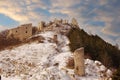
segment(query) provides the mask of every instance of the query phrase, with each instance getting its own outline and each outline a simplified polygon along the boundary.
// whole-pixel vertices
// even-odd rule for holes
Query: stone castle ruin
[[[54,21],[52,21],[46,24],[44,21],[41,21],[38,25],[38,27],[36,27],[38,33],[39,32],[50,31],[55,30],[53,31],[60,32],[60,31],[64,32],[68,31],[71,27],[72,26],[73,27],[74,27],[74,28],[78,26],[77,20],[74,18],[72,20],[70,24],[68,20],[58,19],[55,18]],[[31,36],[32,36],[32,29],[33,27],[31,23],[29,24],[25,24],[21,25],[16,28],[10,29],[8,32],[7,38],[14,37],[12,38],[19,39],[21,41],[25,40],[26,39]],[[61,26],[64,24],[67,25],[67,27],[66,25],[66,27]],[[69,26],[68,25],[70,25],[71,25],[71,26]]]
[[[70,27],[73,26],[71,27],[77,28],[78,26],[77,20],[74,18],[73,18],[71,23],[67,23],[69,22],[66,20],[59,20],[55,19],[53,22],[46,24],[44,23],[46,22],[41,21],[38,26],[37,28],[38,32],[47,31],[49,31],[54,30],[59,32],[60,31],[65,32],[63,31],[71,30],[68,28],[72,28]],[[21,25],[16,28],[14,28],[8,31],[8,36],[6,37],[12,37],[16,39],[20,39],[18,40],[22,41],[32,36],[32,28],[33,28],[31,23],[29,24],[25,24]],[[84,48],[80,48],[76,50],[75,49],[74,56],[74,64],[75,62],[74,70],[75,74],[79,75],[80,76],[84,76],[85,74],[84,58]],[[57,35],[54,36],[54,40],[57,44]],[[66,27],[62,26],[63,24],[67,24],[67,26]],[[70,26],[69,26],[68,25],[72,25]]]
[[[71,21],[71,22],[70,24],[69,21],[68,20],[58,19],[55,18],[54,21],[47,24],[46,25],[44,21],[42,21],[39,23],[37,29],[38,27],[38,31],[46,31],[57,30],[58,28],[57,29],[55,28],[59,26],[57,25],[63,24],[67,24],[68,25],[69,24],[73,27],[76,28],[78,27],[78,23],[76,19],[74,17]]]
[[[7,38],[8,37],[12,37],[16,39],[19,39],[20,41],[24,41],[23,40],[28,38],[28,37],[32,36],[32,24],[31,23],[29,24],[25,24],[21,25],[16,28],[14,28],[10,30],[9,30]]]

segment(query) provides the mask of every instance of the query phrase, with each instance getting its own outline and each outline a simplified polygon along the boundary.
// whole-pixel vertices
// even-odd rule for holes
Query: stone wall
[[[12,37],[11,36],[22,41],[23,40],[31,36],[32,36],[32,24],[26,24],[22,25],[16,28],[14,28],[10,30],[9,31],[8,37]]]
[[[54,21],[50,22],[47,24],[43,21],[41,21],[38,25],[37,30],[38,28],[38,32],[50,31],[54,29],[56,26],[57,28],[59,24],[60,25],[65,24],[63,25],[67,24],[65,25],[70,25],[71,23],[72,27],[77,28],[79,27],[77,20],[74,18],[73,17],[70,24],[69,21],[70,20],[62,19],[56,19],[55,17]],[[61,25],[61,27],[62,27],[62,26]]]

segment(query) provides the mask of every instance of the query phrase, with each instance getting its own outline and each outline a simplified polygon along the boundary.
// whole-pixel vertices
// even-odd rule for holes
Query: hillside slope
[[[68,69],[66,66],[69,59],[69,58],[73,58],[72,52],[70,51],[69,47],[69,43],[70,43],[67,37],[63,34],[57,33],[54,31],[47,31],[33,36],[34,37],[38,36],[37,37],[41,36],[45,38],[44,39],[42,43],[38,41],[33,42],[29,43],[23,45],[10,50],[5,50],[0,52],[0,73],[2,77],[2,80],[100,80],[104,78],[105,77],[110,77],[112,73],[112,72],[103,65],[102,64],[102,63],[98,61],[94,61],[89,59],[85,59],[85,69],[86,75],[82,77],[80,77],[74,74],[74,70],[72,69]],[[57,39],[55,39],[55,37],[57,34]]]
[[[91,35],[87,34],[84,30],[76,28],[72,28],[68,34],[67,35],[68,39],[69,37],[70,43],[70,48],[72,52],[76,49],[82,46],[83,47],[85,48],[85,55],[89,56],[90,58],[94,60],[98,60],[102,62],[103,64],[109,68],[113,67],[118,68],[120,64],[120,49],[119,51],[118,47],[114,46],[109,43],[105,42],[103,39],[96,35]]]

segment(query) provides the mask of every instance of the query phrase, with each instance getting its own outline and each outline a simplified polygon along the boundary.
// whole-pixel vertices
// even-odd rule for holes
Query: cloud
[[[51,0],[51,3],[53,8],[58,7],[62,7],[66,8],[71,7],[80,3],[82,1],[78,0],[74,1],[75,0]]]
[[[102,32],[103,27],[101,26],[95,26],[87,24],[85,25],[81,25],[81,26],[87,33],[91,35],[91,34],[94,35],[98,35],[104,40],[109,43],[113,44],[114,46],[116,43],[116,41],[109,36],[103,33]],[[118,40],[117,39],[117,41],[118,41]]]
[[[120,48],[120,38],[118,38],[117,37],[116,42],[119,46],[119,50]]]
[[[46,16],[44,14],[38,13],[34,11],[37,7],[38,8],[44,9],[45,7],[44,8],[44,3],[43,3],[39,0],[22,0],[19,2],[20,1],[16,1],[12,2],[11,0],[0,0],[0,13],[5,15],[6,16],[7,16],[12,19],[19,22],[20,24],[23,23],[29,22],[33,22],[37,20],[40,20],[42,18],[46,18]],[[32,4],[34,5],[31,5]]]
[[[2,27],[4,26],[0,25],[0,32],[5,30],[9,28],[6,27]]]
[[[120,36],[120,24],[119,20],[120,22],[120,17],[117,17],[119,18],[115,18],[111,23],[110,22],[108,27],[107,25],[104,29],[103,27],[103,31],[102,29],[103,33],[113,36]]]
[[[115,40],[114,40],[110,37],[106,35],[101,33],[99,36],[104,40],[107,42],[113,44],[111,45],[115,45],[116,44]]]
[[[105,22],[106,25],[105,26],[102,30],[103,33],[108,35],[115,36],[120,36],[120,30],[119,32],[120,28],[120,21],[119,23],[120,19],[120,13],[119,15],[120,11],[120,10],[119,6],[120,7],[119,3],[120,1],[118,0],[111,1],[105,0],[106,1],[105,4],[107,5],[101,6],[97,9],[96,8],[95,13],[98,15],[93,19],[98,20],[100,20]]]
[[[102,28],[101,26],[97,26],[96,28],[96,26],[85,24],[87,25],[83,25],[79,26],[81,27],[89,33],[87,34],[91,34],[95,35],[99,34]]]
[[[116,41],[119,45],[120,47],[120,41],[119,43],[120,38],[119,40],[120,34],[120,30],[119,32],[120,28],[120,16],[119,12],[120,14],[120,10],[119,6],[120,7],[119,3],[120,1],[118,0],[113,0],[115,1],[109,0],[111,1],[107,0],[100,0],[99,3],[96,4],[98,5],[89,11],[88,11],[87,18],[86,15],[83,15],[82,18],[86,18],[85,22],[85,24],[87,20],[88,24],[89,25],[90,25],[89,22],[94,21],[101,21],[105,23],[105,25],[100,28],[99,26],[93,26],[93,25],[86,28],[85,27],[86,32],[88,29],[88,31],[93,33],[93,34],[95,33],[101,37],[106,41],[113,44],[114,46],[116,43]],[[87,6],[85,6],[87,10],[88,6],[91,4],[92,3],[88,3]]]
[[[107,4],[108,2],[108,0],[99,0],[99,4],[102,5],[102,6]]]
[[[82,8],[83,9],[85,8],[81,6],[80,7],[80,2],[81,4],[82,0],[74,0],[76,1],[72,0],[51,0],[51,5],[48,7],[50,7],[48,11],[52,14],[53,12],[53,14],[56,13],[64,14],[68,17],[80,17],[81,15]]]

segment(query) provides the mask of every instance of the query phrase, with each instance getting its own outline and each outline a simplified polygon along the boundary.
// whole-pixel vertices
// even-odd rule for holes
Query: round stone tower
[[[85,71],[84,60],[84,48],[82,48],[84,47],[80,48],[74,51],[74,64],[75,62],[74,70],[75,74],[79,76],[84,76],[85,75]]]

